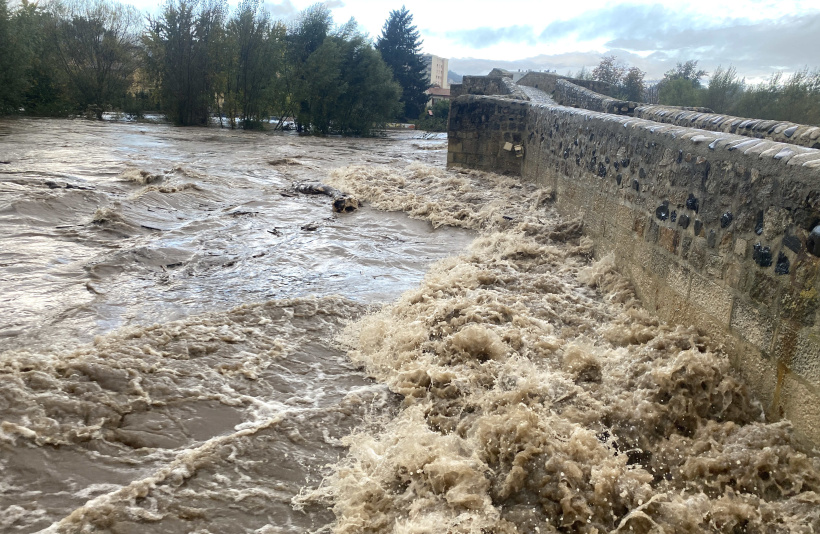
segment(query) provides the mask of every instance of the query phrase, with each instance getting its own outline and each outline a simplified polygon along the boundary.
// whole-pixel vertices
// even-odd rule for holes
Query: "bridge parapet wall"
[[[620,270],[632,280],[644,306],[672,322],[697,326],[719,342],[763,402],[771,418],[788,417],[806,443],[820,444],[820,253],[820,235],[811,234],[820,221],[820,150],[729,134],[720,133],[554,105],[540,105],[479,96],[465,96],[451,102],[448,164],[518,175],[555,189],[558,211],[573,216],[583,212],[585,232],[595,241],[597,256],[613,255]],[[525,155],[519,158],[502,147],[506,143],[521,143]]]
[[[582,80],[568,77],[552,73],[536,72],[531,72],[526,74],[518,81],[518,85],[530,86],[550,94],[554,92],[556,87],[557,80],[564,80],[575,85],[594,91],[603,95],[608,95],[613,94],[614,88],[610,83],[593,80]]]
[[[496,95],[517,100],[528,100],[528,98],[518,86],[513,82],[511,78],[504,76],[464,76],[461,84],[453,84],[451,87],[451,96],[453,99],[466,94],[481,95]]]
[[[566,80],[558,80],[555,85],[555,89],[552,97],[561,105],[586,109],[606,113],[610,113],[618,115],[632,115],[639,103],[612,98],[586,88],[577,85]]]
[[[689,111],[674,107],[642,104],[635,109],[634,116],[660,122],[696,128],[725,133],[729,133],[770,140],[813,148],[820,149],[820,127],[805,125],[784,121],[753,119],[717,114],[710,112]]]

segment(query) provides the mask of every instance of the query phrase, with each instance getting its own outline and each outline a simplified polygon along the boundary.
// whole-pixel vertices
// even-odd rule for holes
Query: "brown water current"
[[[729,367],[726,356],[694,328],[664,324],[641,308],[627,280],[617,273],[609,256],[593,262],[593,243],[582,235],[582,220],[560,220],[551,209],[551,193],[513,179],[475,172],[452,172],[417,164],[400,172],[384,167],[354,167],[334,173],[330,183],[388,210],[401,209],[439,225],[451,224],[481,231],[467,254],[437,262],[418,289],[408,291],[395,303],[348,326],[343,336],[351,358],[404,399],[399,414],[343,439],[351,451],[317,489],[304,491],[296,503],[331,502],[337,517],[333,532],[458,533],[638,532],[645,533],[698,532],[820,532],[820,460],[794,448],[789,422],[766,423],[759,406]]]
[[[101,533],[527,533],[820,532],[820,461],[794,447],[788,422],[770,423],[718,348],[693,328],[665,324],[641,308],[630,285],[583,235],[583,221],[557,217],[551,192],[504,176],[445,170],[446,140],[404,131],[379,139],[314,139],[279,133],[174,128],[162,125],[49,120],[0,120],[0,172],[0,532]],[[320,180],[366,201],[363,210],[334,216],[328,198],[294,194],[292,183]]]
[[[292,533],[321,530],[335,518],[325,504],[295,510],[290,501],[307,485],[315,486],[345,451],[341,438],[365,424],[367,414],[387,414],[397,406],[395,395],[365,376],[333,341],[346,323],[419,283],[432,262],[465,248],[475,234],[365,207],[352,214],[334,215],[328,198],[295,194],[293,182],[324,180],[333,168],[374,162],[400,169],[414,162],[443,163],[446,141],[413,133],[392,134],[380,139],[315,139],[282,133],[173,128],[167,125],[55,120],[2,120],[0,128],[0,168],[0,532],[227,533]]]

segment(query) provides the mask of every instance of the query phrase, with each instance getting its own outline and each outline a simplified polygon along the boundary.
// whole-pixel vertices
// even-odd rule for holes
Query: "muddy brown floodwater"
[[[562,220],[552,210],[552,192],[497,175],[445,170],[446,140],[404,132],[373,140],[314,139],[285,134],[173,128],[161,125],[19,120],[0,123],[0,192],[0,314],[0,530],[6,532],[384,533],[820,532],[820,460],[795,448],[788,422],[771,423],[710,340],[694,329],[665,324],[641,308],[629,284],[583,234],[582,220]],[[364,210],[332,216],[327,197],[292,196],[292,181],[320,180],[366,201]]]
[[[353,164],[388,165],[398,170],[414,163],[443,164],[446,139],[405,132],[378,139],[305,138],[290,134],[175,128],[165,125],[57,120],[2,120],[0,128],[0,174],[0,532],[257,532],[303,532],[322,528],[334,518],[325,505],[295,511],[290,501],[306,485],[315,484],[345,450],[340,441],[370,413],[384,414],[397,405],[393,394],[358,371],[333,340],[344,324],[418,284],[433,261],[465,249],[475,233],[459,228],[434,228],[430,223],[366,207],[352,214],[334,215],[329,198],[295,194],[292,183],[325,180],[332,169]]]

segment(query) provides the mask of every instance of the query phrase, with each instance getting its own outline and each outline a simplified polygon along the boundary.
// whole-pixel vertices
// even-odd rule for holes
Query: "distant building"
[[[426,92],[429,96],[428,107],[432,107],[435,103],[441,100],[450,100],[451,94],[449,88],[431,87]]]
[[[449,61],[447,58],[443,58],[430,54],[426,54],[422,56],[426,65],[428,78],[431,85],[439,87],[443,89],[449,89],[450,85],[448,79]]]

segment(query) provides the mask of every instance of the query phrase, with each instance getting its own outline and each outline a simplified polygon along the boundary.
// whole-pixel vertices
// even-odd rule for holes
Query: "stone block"
[[[692,271],[684,264],[674,262],[670,264],[667,272],[666,281],[670,289],[682,297],[688,299],[691,285]]]
[[[744,299],[736,299],[732,310],[731,325],[732,330],[741,336],[743,339],[763,352],[768,354],[770,351],[774,327],[772,318],[766,313],[761,311],[758,306]]]
[[[741,238],[736,238],[734,246],[734,253],[738,256],[745,258],[748,246],[748,240]]]
[[[820,391],[816,384],[811,384],[791,373],[786,373],[783,377],[780,387],[780,404],[777,408],[777,415],[787,418],[791,421],[795,429],[795,436],[799,442],[805,446],[820,444]]]
[[[686,258],[691,266],[696,270],[702,270],[706,264],[707,250],[706,240],[702,238],[695,238],[693,241]]]
[[[717,279],[723,278],[724,260],[722,256],[718,254],[709,254],[706,258],[705,272],[710,276]]]
[[[779,286],[776,280],[769,276],[759,269],[756,265],[752,264],[751,267],[754,271],[752,278],[751,286],[749,292],[750,297],[756,302],[771,305],[777,301],[778,292]]]
[[[799,324],[783,322],[775,343],[774,351],[778,358],[782,362],[796,375],[812,384],[820,390],[820,325],[813,325],[809,327],[800,328]]]
[[[728,329],[730,324],[733,298],[731,291],[719,284],[699,274],[693,274],[690,292],[690,298],[693,308],[697,308],[699,313],[705,315],[697,322],[701,323],[709,320],[707,316],[711,317],[718,322],[717,326],[724,329]]]
[[[661,227],[658,242],[659,245],[671,253],[676,255],[680,237],[680,232],[673,228]]]

